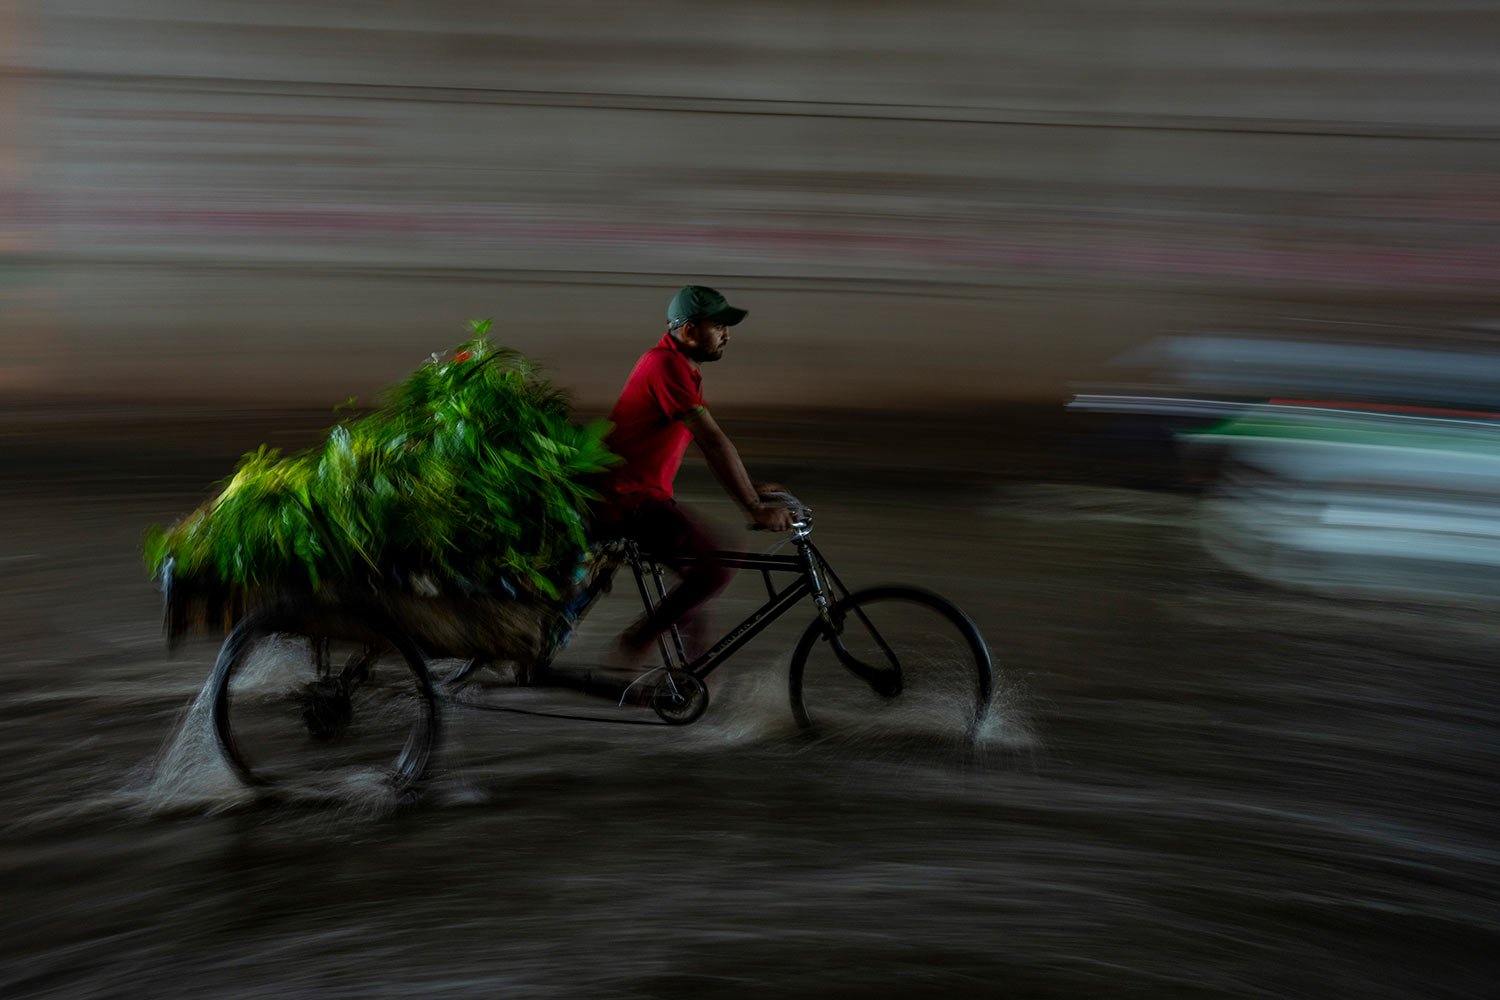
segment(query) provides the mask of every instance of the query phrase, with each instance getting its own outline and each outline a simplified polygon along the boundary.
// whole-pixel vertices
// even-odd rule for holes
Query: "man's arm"
[[[791,529],[792,513],[780,504],[765,505],[760,503],[757,491],[750,479],[737,450],[706,408],[700,407],[682,418],[705,457],[714,474],[726,491],[747,513],[756,524],[770,530],[784,531]]]

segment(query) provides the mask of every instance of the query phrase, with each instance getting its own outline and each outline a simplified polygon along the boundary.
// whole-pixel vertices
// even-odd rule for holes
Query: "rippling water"
[[[804,621],[776,626],[713,678],[710,714],[690,728],[579,722],[482,710],[499,705],[640,721],[651,715],[564,693],[482,685],[445,710],[448,732],[429,795],[416,807],[396,807],[377,788],[308,807],[257,803],[219,763],[194,702],[216,651],[206,640],[168,658],[135,549],[142,527],[190,507],[196,482],[182,473],[152,481],[133,476],[58,477],[3,493],[3,643],[0,994],[7,996],[715,996],[766,995],[1265,996],[1490,996],[1500,960],[1495,608],[1304,598],[1245,581],[1209,562],[1194,543],[1191,499],[1093,488],[1015,484],[918,494],[815,480],[798,489],[819,511],[818,542],[849,582],[908,581],[946,593],[968,609],[991,641],[999,674],[998,705],[974,756],[957,755],[896,733],[810,743],[794,736],[785,697],[787,653]],[[592,620],[569,656],[585,662],[629,611],[617,598]],[[758,602],[759,582],[747,577],[723,600],[725,620]],[[689,491],[711,504],[711,486],[693,479]]]

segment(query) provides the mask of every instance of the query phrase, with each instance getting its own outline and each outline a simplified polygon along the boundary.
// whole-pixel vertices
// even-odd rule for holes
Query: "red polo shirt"
[[[703,406],[700,373],[669,332],[639,359],[608,418],[615,424],[607,440],[608,447],[625,460],[608,472],[600,490],[606,500],[627,504],[647,498],[670,499],[673,494],[673,482],[692,434],[681,420]]]

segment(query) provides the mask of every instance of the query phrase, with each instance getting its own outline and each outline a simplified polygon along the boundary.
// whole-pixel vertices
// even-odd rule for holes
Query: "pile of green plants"
[[[602,443],[610,425],[603,421],[581,426],[571,422],[566,397],[518,352],[491,344],[486,320],[471,323],[471,339],[445,358],[434,356],[388,394],[381,408],[333,427],[323,445],[288,457],[264,447],[245,456],[219,494],[170,529],[153,528],[146,542],[146,561],[154,575],[170,564],[173,578],[239,588],[281,587],[306,589],[421,576],[461,587],[488,587],[505,581],[553,598],[568,586],[585,541],[589,477],[616,461]]]

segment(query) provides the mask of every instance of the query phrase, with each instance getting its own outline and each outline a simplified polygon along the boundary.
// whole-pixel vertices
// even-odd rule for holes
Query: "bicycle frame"
[[[729,568],[758,570],[762,574],[768,593],[768,600],[689,663],[679,629],[675,625],[658,640],[663,667],[684,669],[701,680],[762,631],[810,594],[813,598],[820,617],[827,623],[831,604],[823,582],[825,576],[840,595],[847,596],[848,591],[804,532],[794,536],[798,552],[794,555],[759,554],[736,551],[715,552]],[[660,562],[642,552],[632,541],[625,545],[625,557],[632,570],[648,616],[668,593]],[[773,572],[796,573],[797,578],[778,591],[770,578]],[[654,585],[655,595],[648,585],[648,575]],[[691,563],[690,557],[681,561]]]

